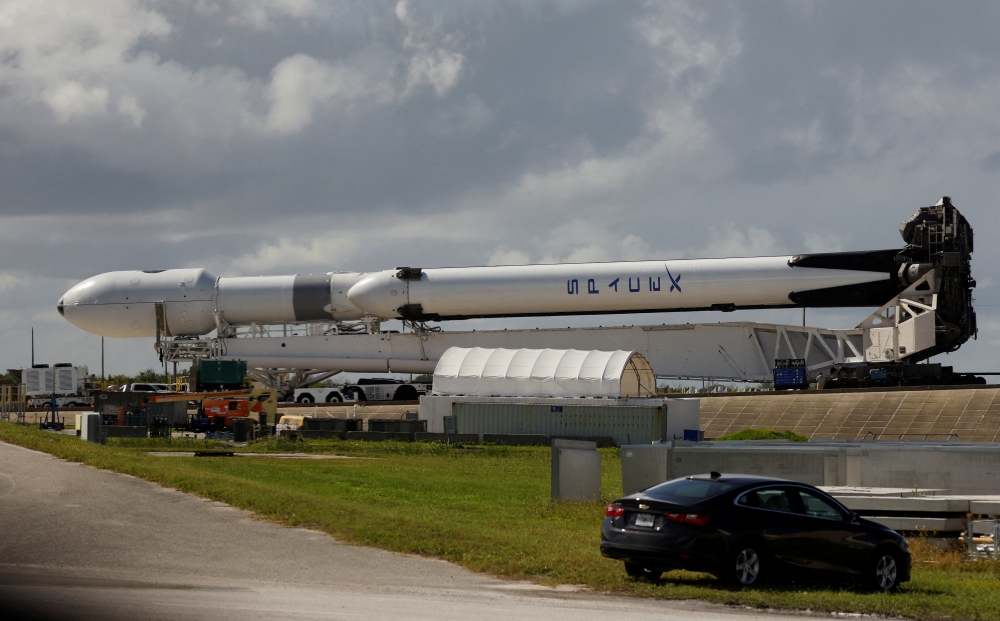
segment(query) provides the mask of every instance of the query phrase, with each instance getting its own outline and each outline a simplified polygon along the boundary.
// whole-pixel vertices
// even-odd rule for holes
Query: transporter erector
[[[922,208],[899,228],[906,245],[899,249],[778,256],[538,265],[429,268],[401,267],[375,272],[333,272],[317,275],[218,277],[201,268],[110,272],[84,280],[65,293],[58,303],[59,313],[82,330],[108,337],[158,337],[157,347],[175,357],[232,357],[233,343],[243,335],[273,334],[262,326],[284,326],[285,344],[254,350],[262,369],[310,368],[331,371],[432,370],[431,340],[449,340],[426,322],[464,319],[807,307],[883,307],[851,332],[842,330],[838,352],[826,346],[831,363],[806,364],[812,376],[835,364],[852,368],[868,363],[900,365],[956,349],[976,333],[971,274],[972,228],[946,196],[934,206]],[[379,333],[379,322],[399,318],[415,330],[420,352],[409,362],[399,356],[394,370],[385,346],[372,338],[367,351],[349,338]],[[295,352],[289,349],[287,325],[308,324],[302,335],[325,337],[325,345],[296,343]],[[492,346],[517,347],[529,337],[514,329]],[[726,361],[716,379],[746,379],[745,374]],[[214,332],[208,347],[172,346],[162,340],[197,341]],[[789,353],[808,362],[810,342],[801,353],[788,341]],[[480,344],[482,336],[455,340],[455,331],[448,342]],[[586,337],[559,343],[587,349]],[[778,342],[773,358],[784,355]],[[683,376],[665,368],[663,376]]]

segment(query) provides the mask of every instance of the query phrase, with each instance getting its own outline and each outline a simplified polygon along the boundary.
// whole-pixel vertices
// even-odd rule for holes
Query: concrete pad
[[[1000,515],[1000,499],[991,501],[981,500],[974,500],[970,502],[969,512],[974,514],[983,515]]]
[[[966,520],[962,518],[924,518],[867,516],[863,518],[873,521],[898,531],[907,531],[948,532],[963,532],[967,527]]]
[[[970,504],[969,499],[953,498],[923,497],[852,496],[837,495],[837,499],[850,509],[856,511],[894,511],[949,513],[968,513]]]

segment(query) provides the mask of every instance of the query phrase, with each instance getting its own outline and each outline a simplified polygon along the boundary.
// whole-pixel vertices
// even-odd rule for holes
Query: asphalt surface
[[[248,513],[133,478],[55,459],[49,455],[0,443],[0,620],[9,621],[42,619],[75,620],[260,620],[269,619],[507,620],[586,621],[613,618],[701,621],[709,619],[755,620],[770,615],[701,604],[605,596],[567,587],[554,589],[521,582],[501,581],[470,572],[446,562],[342,544],[325,534],[252,520]]]

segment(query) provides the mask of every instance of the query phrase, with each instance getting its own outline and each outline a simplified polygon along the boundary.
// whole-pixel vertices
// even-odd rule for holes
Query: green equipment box
[[[232,390],[242,388],[244,378],[246,377],[247,363],[242,360],[198,360],[196,378],[197,390],[214,389]]]

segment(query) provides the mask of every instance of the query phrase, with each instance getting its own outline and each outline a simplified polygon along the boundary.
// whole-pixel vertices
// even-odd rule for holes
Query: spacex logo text
[[[681,294],[681,274],[673,275],[667,266],[666,270],[670,285],[668,292],[676,291]],[[642,291],[643,279],[637,276],[627,278],[627,291],[633,293]],[[651,292],[661,292],[661,277],[653,277],[649,276],[647,282],[647,290]],[[567,294],[572,295],[580,294],[580,279],[569,279],[567,283]],[[595,278],[588,278],[586,290],[587,294],[597,294],[601,293]],[[615,293],[619,292],[620,276],[616,278],[607,284],[607,288],[611,288]],[[622,291],[626,290],[623,285]]]

